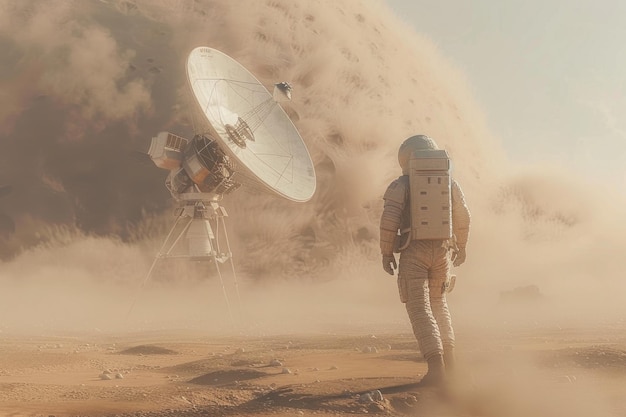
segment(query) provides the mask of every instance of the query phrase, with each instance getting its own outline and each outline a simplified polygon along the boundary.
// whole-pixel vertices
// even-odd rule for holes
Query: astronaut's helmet
[[[409,160],[412,153],[417,150],[437,150],[438,148],[433,139],[425,135],[416,135],[410,137],[403,142],[400,147],[398,153],[398,161],[404,175],[409,174]]]

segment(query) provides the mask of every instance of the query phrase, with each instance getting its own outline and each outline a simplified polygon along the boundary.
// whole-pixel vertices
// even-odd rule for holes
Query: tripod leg
[[[180,240],[186,233],[189,229],[192,223],[193,219],[189,218],[189,220],[185,226],[183,228],[176,239],[175,240],[170,246],[167,252],[163,253],[162,249],[165,247],[165,243],[159,252],[158,256],[161,257],[164,255],[169,255],[174,247],[176,247],[176,246]],[[166,239],[166,244],[169,239],[180,218],[179,216],[179,218],[172,229],[172,230]]]
[[[231,272],[233,277],[239,308],[240,312],[242,304],[239,290],[239,286],[233,260],[227,232],[224,219],[223,220],[223,216],[221,219],[222,229],[223,230],[227,249],[229,256],[229,261],[231,268]]]
[[[138,288],[132,303],[126,315],[127,320],[135,306],[138,297],[139,291],[141,291],[144,287],[150,278],[158,262],[164,254],[164,250],[167,246],[174,231],[182,218],[182,216],[178,216],[176,220],[170,231],[164,241],[157,255],[154,259],[146,275],[139,288]],[[190,220],[183,230],[174,242],[169,248],[166,253],[168,254],[176,244],[189,226],[191,219]]]
[[[223,293],[226,304],[231,322],[231,324],[234,324],[234,320],[231,307],[228,296],[225,286],[222,274],[216,256],[214,256],[214,262],[222,288]]]

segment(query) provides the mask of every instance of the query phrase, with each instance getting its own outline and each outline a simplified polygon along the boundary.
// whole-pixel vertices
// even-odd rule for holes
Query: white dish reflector
[[[300,202],[308,201],[314,194],[316,187],[315,170],[307,148],[294,125],[272,95],[251,73],[235,60],[220,51],[206,47],[197,47],[189,55],[187,65],[188,78],[194,97],[224,152],[233,158],[237,166],[237,170],[246,169],[243,175],[288,199]]]

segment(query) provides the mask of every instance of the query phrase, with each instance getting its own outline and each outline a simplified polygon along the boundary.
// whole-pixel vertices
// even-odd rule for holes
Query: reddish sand
[[[3,334],[0,338],[0,416],[217,416],[238,415],[257,416],[342,415],[389,414],[393,415],[482,416],[550,415],[555,409],[577,416],[593,410],[598,415],[625,415],[626,405],[623,389],[626,379],[626,351],[622,332],[615,328],[589,331],[564,329],[511,333],[504,337],[460,336],[458,377],[445,392],[416,385],[426,369],[411,335],[286,335],[282,336],[201,338],[190,333],[101,335],[97,336],[31,337]],[[110,379],[102,379],[103,371],[108,371]]]

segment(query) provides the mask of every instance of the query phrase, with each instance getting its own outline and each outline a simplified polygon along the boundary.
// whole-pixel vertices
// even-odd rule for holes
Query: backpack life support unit
[[[452,225],[450,160],[446,150],[416,150],[411,155],[409,162],[410,213],[411,235],[411,240],[444,240],[452,238],[453,234]]]

